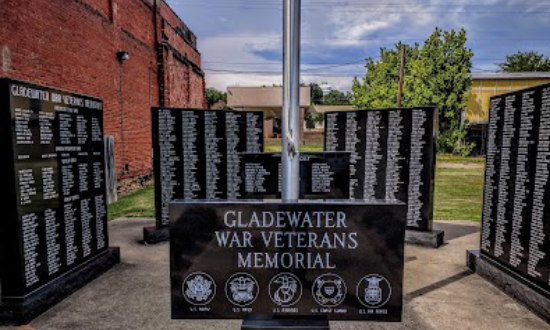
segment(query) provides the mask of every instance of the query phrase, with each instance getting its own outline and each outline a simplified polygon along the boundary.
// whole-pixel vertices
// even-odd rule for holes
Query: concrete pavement
[[[331,322],[331,329],[495,329],[501,330],[534,329],[550,329],[549,325],[485,280],[467,270],[465,266],[465,250],[479,248],[479,224],[464,222],[438,222],[435,227],[446,231],[447,244],[437,250],[413,246],[406,246],[405,281],[405,302],[404,321],[399,324],[348,322]],[[138,241],[142,238],[142,227],[153,225],[153,220],[121,219],[109,223],[111,245],[121,247],[122,257],[121,263],[38,318],[22,329],[54,329],[58,330],[91,329],[187,329],[195,330],[210,329],[240,329],[241,321],[171,321],[170,314],[168,244],[145,246]]]

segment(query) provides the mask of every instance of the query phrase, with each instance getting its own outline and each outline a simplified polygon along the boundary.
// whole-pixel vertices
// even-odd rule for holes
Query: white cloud
[[[281,43],[280,39],[277,35],[269,34],[247,35],[241,35],[221,36],[206,38],[202,39],[198,46],[201,53],[203,62],[234,62],[267,63],[272,62],[254,54],[254,52],[268,50],[275,50],[279,48]]]
[[[361,40],[369,37],[373,34],[392,26],[398,23],[401,18],[401,15],[393,14],[382,16],[371,13],[359,12],[354,13],[345,11],[346,12],[337,12],[333,15],[329,15],[327,18],[330,24],[336,28],[331,33],[330,39],[324,41],[334,47],[358,46],[365,42]]]
[[[202,55],[203,67],[206,72],[206,81],[207,87],[213,87],[220,90],[226,90],[227,86],[233,86],[238,85],[242,86],[271,85],[275,83],[280,83],[275,76],[269,75],[216,72],[210,70],[221,71],[273,71],[277,70],[279,66],[277,61],[270,61],[255,54],[256,51],[275,50],[280,48],[280,41],[276,35],[268,34],[260,34],[256,36],[242,35],[234,35],[230,38],[222,36],[209,38],[204,39],[199,46]],[[226,63],[237,63],[232,65]]]
[[[504,59],[505,55],[520,50],[535,50],[550,55],[550,47],[545,39],[550,23],[543,12],[550,11],[550,4],[544,0],[485,0],[481,3],[477,0],[420,0],[406,0],[399,2],[361,4],[361,0],[338,1],[325,8],[310,9],[316,3],[304,0],[302,35],[302,55],[307,61],[334,63],[353,62],[368,56],[376,56],[380,47],[390,47],[400,40],[408,43],[423,42],[436,26],[446,29],[465,27],[468,31],[469,45],[475,52],[474,67],[484,70],[495,70],[494,63]],[[207,72],[207,85],[223,90],[230,85],[269,85],[281,83],[281,74],[269,74],[265,72],[282,71],[281,64],[273,54],[282,51],[281,28],[281,10],[254,10],[227,5],[212,9],[214,3],[224,4],[223,0],[209,0],[211,7],[201,9],[216,10],[222,23],[217,26],[206,20],[193,17],[193,7],[186,8],[182,17],[192,16],[195,21],[193,25],[198,38],[204,67]],[[306,72],[333,75],[355,73],[364,73],[363,65],[334,67],[318,65],[305,64],[301,67]],[[353,77],[314,76],[303,73],[302,82],[327,82],[338,89],[349,90]],[[215,73],[207,69],[227,70],[239,72],[250,71],[257,73]]]
[[[212,87],[225,92],[228,86],[239,86],[243,87],[248,86],[263,86],[282,85],[282,75],[252,74],[233,74],[207,73],[206,77],[207,87]],[[351,90],[351,86],[353,81],[353,77],[347,76],[320,76],[303,74],[301,77],[301,82],[306,84],[315,83],[319,84],[325,82],[329,84],[334,88],[343,91],[347,91]]]

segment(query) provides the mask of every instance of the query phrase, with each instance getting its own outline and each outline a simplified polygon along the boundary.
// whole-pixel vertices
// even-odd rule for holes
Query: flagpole
[[[299,196],[299,164],[299,160],[300,116],[300,50],[301,0],[284,0],[283,35],[283,98],[282,121],[282,194],[283,202],[293,202],[298,200]]]

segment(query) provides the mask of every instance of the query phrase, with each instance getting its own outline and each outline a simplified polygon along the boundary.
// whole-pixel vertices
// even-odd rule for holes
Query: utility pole
[[[283,202],[294,202],[298,200],[299,194],[299,148],[300,130],[300,109],[299,105],[300,93],[300,66],[301,0],[284,0],[283,35],[283,56],[284,60],[283,67],[283,98],[282,121],[282,196]]]
[[[405,47],[402,43],[401,48],[401,57],[400,74],[398,90],[398,108],[402,108],[402,96],[404,79],[405,61]]]

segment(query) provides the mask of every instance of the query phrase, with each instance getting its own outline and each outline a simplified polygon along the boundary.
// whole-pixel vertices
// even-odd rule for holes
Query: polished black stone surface
[[[486,164],[481,241],[481,254],[545,296],[550,298],[550,209],[549,205],[550,191],[550,84],[493,97],[491,102]]]
[[[239,199],[242,188],[241,167],[239,154],[243,152],[263,152],[263,112],[249,112],[222,110],[187,109],[165,108],[152,108],[152,126],[155,185],[155,200],[157,228],[167,227],[169,223],[168,204],[175,199]]]
[[[323,317],[316,317],[306,318],[304,317],[299,319],[286,317],[276,317],[272,315],[249,315],[244,318],[242,323],[241,330],[263,329],[280,330],[285,329],[293,330],[291,329],[310,330],[330,330],[328,318]]]
[[[170,241],[169,240],[169,227],[163,226],[165,227],[150,226],[152,227],[144,227],[143,230],[143,242],[146,244],[156,244],[166,242]]]
[[[276,201],[243,201],[176,201],[170,204],[170,215],[172,315],[174,319],[197,318],[241,318],[253,314],[270,314],[299,318],[303,316],[317,316],[335,320],[359,320],[400,321],[403,301],[403,254],[406,219],[406,204],[399,202],[377,201],[308,201],[286,204]]]
[[[471,270],[472,272],[476,272],[476,267],[477,259],[478,261],[480,255],[480,251],[478,250],[467,250],[466,253],[466,265],[470,271]]]
[[[405,241],[408,244],[437,248],[441,247],[445,242],[445,232],[440,230],[423,231],[413,230],[406,230]]]
[[[13,80],[3,79],[0,83],[0,115],[0,153],[4,156],[3,197],[0,203],[4,218],[0,223],[0,275],[2,287],[2,301],[24,300],[37,289],[49,288],[56,279],[64,276],[96,256],[105,253],[108,248],[107,217],[103,125],[103,105],[101,100]]]
[[[0,305],[0,324],[17,325],[27,324],[44,312],[73,293],[101,275],[120,262],[120,249],[117,247],[111,247],[85,261],[76,267],[56,278],[44,286],[37,289],[23,297],[17,298],[5,298]]]
[[[329,112],[325,114],[325,134],[324,145],[325,151],[347,151],[351,153],[350,162],[350,198],[355,199],[377,199],[400,200],[408,203],[407,222],[409,230],[431,231],[433,221],[433,198],[435,167],[437,110],[432,107],[414,108],[366,110],[344,112]]]
[[[326,152],[322,153],[300,153],[300,199],[349,199],[349,182],[350,174],[349,170],[350,154],[346,152]],[[280,153],[242,153],[241,158],[241,170],[240,177],[243,182],[241,196],[245,199],[272,199],[281,198],[281,181],[282,173]]]

